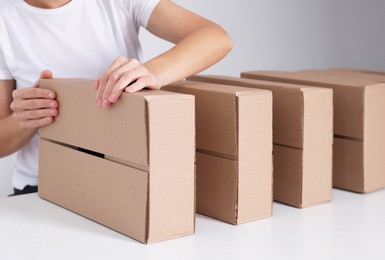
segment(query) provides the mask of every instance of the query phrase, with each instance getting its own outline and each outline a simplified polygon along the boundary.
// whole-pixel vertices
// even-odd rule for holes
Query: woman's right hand
[[[19,123],[22,128],[32,129],[36,129],[43,126],[51,124],[54,120],[54,118],[58,113],[58,104],[56,100],[56,94],[53,90],[43,89],[39,88],[39,79],[32,87],[14,90],[12,94],[13,100],[10,106],[13,112],[13,116]],[[40,78],[48,79],[52,78],[52,71],[46,70],[41,73]]]

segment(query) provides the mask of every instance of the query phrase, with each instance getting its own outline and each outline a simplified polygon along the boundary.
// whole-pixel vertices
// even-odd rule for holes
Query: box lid
[[[309,85],[321,87],[332,88],[334,93],[333,97],[334,105],[334,134],[339,137],[348,138],[356,140],[363,140],[364,136],[364,122],[365,105],[364,98],[366,89],[371,88],[381,88],[385,87],[385,84],[372,80],[349,77],[343,77],[332,75],[328,75],[324,73],[317,73],[309,71],[295,72],[269,71],[253,71],[251,72],[243,72],[241,77],[249,78],[283,82]]]
[[[195,81],[222,84],[227,84],[256,89],[263,89],[272,91],[273,95],[273,139],[274,143],[295,148],[303,149],[305,123],[304,125],[304,110],[306,109],[304,100],[309,96],[315,99],[318,95],[320,100],[325,100],[324,92],[330,92],[331,95],[332,90],[323,88],[313,87],[303,85],[274,82],[225,76],[213,75],[197,75],[189,78],[189,79]],[[309,103],[306,103],[306,106],[313,106]]]
[[[98,108],[95,101],[96,91],[91,87],[93,81],[88,79],[42,79],[40,82],[40,88],[52,89],[56,92],[59,105],[58,109],[59,113],[54,123],[40,129],[40,134],[41,138],[63,143],[87,149],[135,164],[149,166],[148,119],[146,108],[149,103],[159,100],[166,102],[172,102],[176,100],[187,99],[192,99],[195,97],[162,91],[156,91],[144,90],[133,94],[123,93],[119,100],[107,110]],[[67,102],[60,102],[65,99]]]
[[[231,159],[236,159],[238,155],[238,137],[237,120],[237,97],[251,95],[266,95],[271,98],[271,94],[269,91],[252,89],[232,86],[186,81],[181,81],[164,87],[163,89],[180,93],[195,95],[196,105],[196,133],[197,147],[198,151],[204,152]]]
[[[304,72],[324,74],[334,76],[346,78],[351,78],[367,80],[376,81],[381,83],[385,83],[385,74],[380,74],[366,73],[361,71],[357,71],[344,69],[331,69],[327,70],[308,70],[304,71]]]

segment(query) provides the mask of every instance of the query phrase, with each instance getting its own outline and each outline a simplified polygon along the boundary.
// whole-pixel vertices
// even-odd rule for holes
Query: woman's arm
[[[10,105],[12,101],[12,93],[15,88],[15,84],[14,80],[0,80],[0,157],[4,157],[13,153],[22,147],[32,137],[35,132],[30,130],[23,131],[19,124],[12,115],[12,110],[10,109]]]
[[[54,118],[57,114],[57,108],[58,104],[55,100],[55,93],[52,91],[38,88],[38,81],[33,88],[28,88],[15,90],[15,80],[0,80],[0,158],[11,154],[22,148],[33,136],[39,127],[52,123]],[[48,78],[52,77],[50,72],[42,72],[42,77]]]
[[[147,28],[150,32],[159,37],[168,41],[175,43],[176,45],[168,51],[150,60],[143,64],[136,60],[123,57],[119,57],[93,85],[97,90],[97,105],[104,108],[108,108],[110,104],[116,101],[123,91],[130,92],[134,92],[145,88],[158,89],[163,86],[182,79],[197,73],[211,66],[223,58],[232,49],[233,45],[231,38],[228,35],[220,26],[185,9],[168,0],[161,0],[154,10],[149,20]]]
[[[143,64],[158,78],[159,87],[166,85],[197,73],[211,66],[223,58],[233,47],[231,39],[223,29],[214,23],[191,12],[175,4],[171,1],[164,0],[160,2],[151,16],[147,29],[152,33],[163,39],[167,40],[176,44],[172,49]]]

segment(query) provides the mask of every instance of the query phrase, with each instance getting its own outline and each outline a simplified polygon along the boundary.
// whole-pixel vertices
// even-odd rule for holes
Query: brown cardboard
[[[165,90],[194,95],[196,102],[196,117],[197,153],[196,158],[197,180],[197,212],[233,224],[238,224],[270,216],[272,211],[272,94],[268,91],[213,84],[183,81],[164,87]]]
[[[53,79],[40,81],[40,87],[56,90],[59,107],[59,114],[52,125],[40,129],[39,193],[41,197],[120,232],[144,243],[154,242],[194,233],[195,198],[194,194],[195,184],[194,164],[195,152],[194,97],[162,91],[143,91],[131,94],[123,93],[120,99],[107,110],[97,108],[95,104],[95,90],[91,89],[92,80]],[[102,154],[101,158],[78,150],[77,147]]]
[[[362,79],[380,82],[381,83],[385,83],[385,74],[381,74],[367,73],[361,71],[347,70],[343,69],[333,68],[334,69],[324,70],[309,70],[306,72],[313,73],[320,73],[321,75],[324,73],[327,75],[340,77],[345,78],[351,78]]]
[[[188,79],[195,81],[239,86],[257,89],[263,89],[272,91],[273,97],[273,107],[274,175],[273,187],[274,193],[274,200],[297,207],[306,207],[331,200],[332,174],[332,148],[333,132],[332,125],[333,119],[332,90],[323,88],[317,88],[299,85],[262,81],[223,76],[197,75]]]
[[[370,74],[381,75],[385,75],[385,71],[376,71],[360,69],[346,68],[329,68],[329,70],[338,70],[349,71],[359,73]]]
[[[333,184],[335,187],[362,193],[368,192],[385,187],[385,160],[383,160],[385,152],[385,139],[383,134],[385,131],[385,106],[382,104],[385,99],[385,84],[379,82],[374,80],[351,76],[352,77],[344,77],[333,72],[328,73],[315,71],[287,72],[256,71],[242,73],[242,77],[264,80],[302,84],[332,88],[334,92],[334,135],[335,135]]]

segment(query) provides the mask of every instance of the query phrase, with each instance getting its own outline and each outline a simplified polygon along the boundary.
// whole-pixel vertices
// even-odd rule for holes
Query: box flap
[[[238,85],[233,85],[213,83],[209,84],[201,84],[202,83],[208,83],[210,82],[205,82],[203,81],[200,83],[196,80],[194,81],[187,80],[183,81],[180,81],[166,86],[161,89],[168,90],[174,86],[182,87],[190,89],[190,91],[196,91],[200,90],[210,92],[221,93],[233,95],[255,95],[259,94],[262,95],[266,95],[267,93],[268,92],[260,89],[254,90],[249,89],[251,88],[236,86]]]
[[[311,85],[322,87],[332,88],[334,91],[334,134],[341,137],[359,140],[363,140],[363,122],[364,100],[364,91],[365,87],[381,86],[385,86],[385,85],[371,80],[351,78],[345,78],[310,72],[287,72],[265,71],[255,71],[253,72],[243,72],[242,77],[266,80]]]
[[[161,91],[154,91],[144,90],[140,92],[129,94],[124,92],[119,100],[107,110],[98,108],[95,103],[96,92],[91,86],[93,80],[83,79],[42,79],[39,87],[54,90],[57,94],[57,100],[59,104],[59,114],[55,119],[54,123],[40,129],[40,134],[41,138],[57,141],[90,150],[133,163],[148,166],[148,155],[146,107],[146,102],[151,99],[174,99],[176,100],[188,98],[183,95]]]
[[[342,67],[337,68],[331,67],[333,68],[328,68],[328,70],[337,70],[348,71],[360,73],[370,74],[385,75],[385,72],[383,71],[376,71],[360,69],[349,68],[345,67],[347,68],[340,68]]]
[[[365,112],[364,135],[364,170],[365,174],[364,179],[364,191],[369,192],[385,187],[385,88],[379,88],[369,87],[365,89]]]
[[[302,200],[302,207],[305,207],[329,201],[331,200],[332,190],[332,176],[333,122],[333,94],[331,90],[316,93],[307,89],[303,89],[304,95],[304,136],[303,161]]]
[[[270,96],[255,95],[241,96],[237,97],[238,129],[238,196],[237,219],[238,224],[266,217],[271,216],[272,212],[272,130],[272,99],[271,92],[269,92]]]
[[[283,203],[297,207],[302,207],[302,193],[303,159],[303,150],[279,145],[274,145],[273,150],[274,172],[273,176],[273,180],[274,185],[273,194],[274,200]]]
[[[196,102],[196,121],[197,149],[201,151],[228,158],[236,159],[238,155],[237,146],[237,110],[236,97],[240,95],[270,95],[265,91],[256,91],[246,88],[241,88],[237,87],[195,82],[183,81],[163,87],[165,90],[194,95]]]
[[[39,159],[39,195],[43,198],[113,229],[142,242],[146,242],[146,229],[148,194],[148,173],[138,170],[60,145],[44,140],[40,140]]]
[[[385,74],[379,74],[367,73],[359,71],[350,70],[338,69],[331,69],[327,70],[316,70],[313,72],[325,73],[330,75],[334,75],[339,77],[350,78],[355,78],[369,80],[384,83],[385,81]]]
[[[351,140],[342,138],[335,137],[333,147],[333,187],[361,193],[365,192],[364,185],[364,145],[362,141]]]
[[[154,95],[147,99],[147,103],[146,107],[148,116],[150,176],[149,192],[148,239],[149,243],[186,235],[194,233],[195,221],[195,108],[194,96],[190,95],[185,95],[175,94],[166,98]]]
[[[273,91],[277,89],[294,89],[298,91],[304,88],[313,88],[320,89],[313,86],[308,86],[301,84],[293,84],[281,82],[261,80],[245,78],[241,78],[229,76],[217,75],[205,75],[200,74],[189,77],[188,80],[193,81],[200,82],[204,82],[216,84],[220,84],[229,85],[247,88],[262,89]],[[261,87],[255,87],[259,85]]]
[[[207,82],[221,84],[227,84],[239,86],[256,89],[263,89],[272,91],[273,95],[273,140],[275,144],[289,146],[295,148],[303,148],[303,128],[304,124],[303,120],[304,112],[304,104],[303,89],[314,92],[316,96],[318,92],[321,95],[326,92],[332,92],[326,89],[306,86],[302,85],[273,82],[224,76],[204,75],[197,75],[189,78],[189,79],[201,82]]]
[[[331,88],[347,88],[345,87],[352,88],[362,88],[366,86],[379,84],[377,82],[372,80],[355,78],[342,78],[337,76],[329,75],[323,73],[319,73],[315,70],[309,70],[307,71],[298,71],[294,72],[278,71],[256,71],[242,72],[241,76],[245,78],[252,78],[271,81],[286,82],[294,84],[302,84],[310,86],[324,87]]]
[[[237,224],[237,201],[238,179],[238,161],[219,157],[203,153],[196,152],[197,166],[197,189],[196,193],[197,199],[197,213],[205,215],[233,224]],[[257,202],[256,197],[254,201]]]

